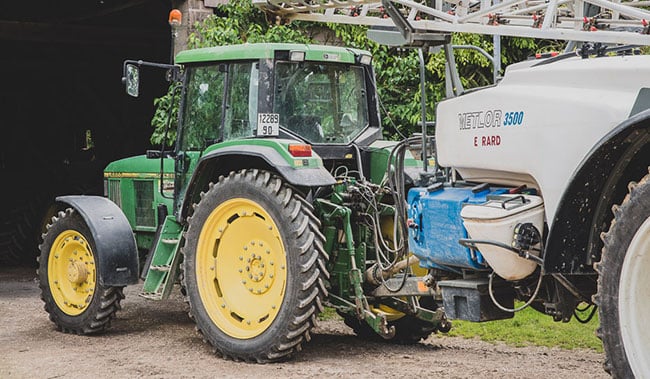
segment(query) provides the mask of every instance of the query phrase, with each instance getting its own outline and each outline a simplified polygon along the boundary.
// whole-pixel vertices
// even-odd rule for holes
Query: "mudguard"
[[[627,191],[628,181],[640,178],[647,170],[650,160],[639,152],[650,143],[650,109],[634,114],[611,131],[599,141],[587,155],[574,174],[561,199],[550,230],[546,249],[545,266],[546,273],[563,273],[576,274],[593,273],[591,263],[599,260],[601,247],[600,233],[610,222],[612,216],[611,205],[621,201]],[[629,178],[624,175],[631,167],[635,167],[638,173]]]
[[[202,185],[207,184],[202,182],[206,177],[215,178],[219,175],[226,175],[231,171],[247,168],[265,169],[277,172],[281,176],[289,183],[296,186],[315,187],[332,185],[337,182],[328,171],[321,165],[315,165],[310,158],[310,166],[297,168],[292,166],[277,150],[269,146],[264,146],[248,144],[221,147],[217,150],[210,151],[201,157],[194,171],[186,192],[189,196],[183,197],[180,213],[180,220],[184,219],[192,202],[198,200],[193,196]],[[302,161],[299,157],[296,161]]]
[[[291,184],[299,186],[325,186],[337,183],[330,173],[324,167],[306,167],[297,169],[293,167],[272,147],[251,145],[245,146],[239,146],[235,145],[222,148],[208,153],[202,157],[198,164],[199,168],[205,162],[220,157],[227,157],[231,156],[235,159],[245,159],[245,157],[255,157],[263,159],[269,166],[275,168],[281,176]]]
[[[97,263],[99,283],[105,286],[122,286],[138,283],[138,252],[134,235],[129,223],[126,217],[118,206],[106,198],[98,196],[61,196],[56,198],[57,203],[62,203],[75,209],[83,218],[91,232],[95,245],[95,254]]]

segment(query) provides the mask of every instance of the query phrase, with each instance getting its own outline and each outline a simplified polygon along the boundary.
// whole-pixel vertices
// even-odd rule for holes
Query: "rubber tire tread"
[[[40,233],[39,227],[39,223],[42,219],[42,214],[46,206],[46,200],[37,196],[26,200],[19,199],[15,201],[15,205],[4,215],[4,219],[0,224],[0,265],[7,266],[27,266],[36,268],[36,259],[38,255],[37,241]]]
[[[607,233],[600,235],[604,243],[601,261],[593,265],[598,274],[598,291],[594,299],[599,311],[600,326],[597,331],[598,337],[602,340],[606,357],[603,365],[605,370],[615,378],[633,378],[634,376],[629,365],[621,337],[618,307],[618,294],[620,277],[624,260],[629,246],[637,230],[650,215],[650,175],[646,175],[639,183],[630,183],[628,193],[620,206],[612,207],[614,218]]]
[[[244,169],[219,178],[218,183],[210,183],[208,192],[201,193],[201,200],[194,207],[194,213],[188,220],[189,226],[184,238],[183,255],[183,286],[186,291],[190,317],[195,320],[197,330],[206,342],[213,346],[215,353],[226,359],[241,361],[263,363],[285,360],[302,349],[302,344],[310,339],[310,330],[315,326],[317,314],[323,311],[322,299],[327,293],[322,281],[329,275],[320,268],[325,267],[324,241],[319,230],[320,222],[313,214],[313,207],[279,177],[267,171],[254,169]],[[270,214],[280,230],[287,255],[287,280],[285,294],[280,310],[272,324],[258,336],[248,339],[238,339],[225,334],[213,323],[203,305],[198,291],[195,268],[196,248],[203,224],[211,212],[221,203],[234,198],[246,198],[256,202]],[[311,245],[302,254],[298,248],[311,241]],[[318,276],[318,280],[313,280],[314,275]]]
[[[42,236],[43,242],[39,246],[40,253],[37,274],[39,281],[39,287],[41,291],[41,299],[44,303],[44,308],[51,320],[60,332],[82,335],[95,334],[107,331],[117,311],[121,309],[120,302],[124,298],[123,287],[104,286],[100,284],[101,278],[97,277],[93,298],[84,312],[75,316],[66,315],[57,305],[49,288],[48,273],[48,260],[51,248],[58,235],[67,230],[76,230],[88,241],[95,257],[97,253],[94,240],[88,227],[83,219],[75,210],[69,208],[64,211],[60,211],[56,216],[52,217],[51,222],[47,226],[47,231]]]

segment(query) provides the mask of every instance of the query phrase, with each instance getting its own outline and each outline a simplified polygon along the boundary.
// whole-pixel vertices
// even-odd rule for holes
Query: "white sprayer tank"
[[[511,246],[513,241],[515,227],[521,223],[532,223],[540,233],[543,231],[544,215],[543,201],[541,197],[530,195],[503,195],[496,199],[490,200],[482,204],[468,204],[462,208],[461,217],[471,239],[494,241]],[[532,274],[538,265],[533,261],[520,257],[515,253],[498,246],[487,244],[477,244],[478,249],[495,273],[506,280],[520,280]],[[538,252],[529,252],[535,256]]]

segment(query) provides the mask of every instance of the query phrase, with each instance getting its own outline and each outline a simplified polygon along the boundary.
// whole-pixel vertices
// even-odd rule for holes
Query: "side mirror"
[[[126,89],[127,94],[133,97],[139,97],[139,67],[133,64],[126,64],[125,69],[125,75],[123,79]]]

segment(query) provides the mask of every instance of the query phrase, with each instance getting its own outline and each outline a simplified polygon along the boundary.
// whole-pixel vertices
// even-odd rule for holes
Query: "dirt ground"
[[[0,270],[0,378],[209,378],[332,378],[336,377],[375,378],[391,377],[500,378],[608,378],[601,365],[603,355],[592,351],[537,347],[516,348],[500,344],[495,345],[477,340],[435,335],[416,345],[400,346],[362,341],[354,336],[341,321],[323,321],[314,332],[312,341],[304,347],[303,351],[288,362],[260,365],[228,361],[215,356],[208,345],[199,338],[178,291],[168,301],[156,302],[138,297],[139,285],[128,287],[125,291],[126,297],[110,331],[104,335],[90,337],[64,334],[57,332],[45,313],[40,299],[34,269]]]

